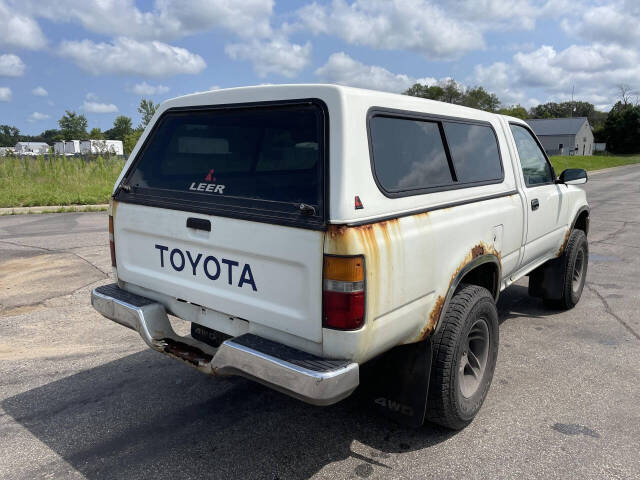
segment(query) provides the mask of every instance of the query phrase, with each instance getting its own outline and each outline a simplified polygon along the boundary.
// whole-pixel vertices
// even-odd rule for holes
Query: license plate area
[[[231,336],[196,323],[192,322],[191,325],[191,336],[195,339],[203,342],[217,349],[226,339],[232,338]]]

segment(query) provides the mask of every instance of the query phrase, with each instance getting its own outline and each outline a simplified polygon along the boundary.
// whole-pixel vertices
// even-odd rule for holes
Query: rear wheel
[[[439,328],[433,339],[433,360],[427,407],[427,420],[452,429],[462,429],[471,422],[481,407],[488,391],[492,379],[497,357],[499,339],[498,328],[498,315],[493,297],[487,289],[474,285],[462,284],[452,298]]]

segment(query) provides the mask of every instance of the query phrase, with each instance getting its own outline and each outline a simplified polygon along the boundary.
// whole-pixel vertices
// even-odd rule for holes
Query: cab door
[[[556,184],[553,169],[545,153],[532,131],[523,125],[511,123],[510,128],[512,132],[521,168],[524,189],[527,225],[524,254],[520,265],[529,264],[537,259],[555,252],[562,239],[565,232],[561,214],[563,204],[561,187]]]

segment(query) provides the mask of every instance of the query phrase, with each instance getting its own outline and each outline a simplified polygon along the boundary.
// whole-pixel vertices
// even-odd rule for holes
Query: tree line
[[[46,142],[51,145],[57,141],[97,139],[122,140],[125,153],[131,152],[143,131],[155,113],[159,105],[150,100],[142,99],[137,111],[141,116],[141,123],[134,129],[131,117],[123,115],[118,116],[114,120],[112,128],[104,131],[96,127],[88,131],[88,123],[86,117],[73,111],[66,110],[64,115],[58,120],[59,128],[46,130],[37,136],[21,135],[17,127],[6,125],[0,125],[0,146],[13,146],[20,141]]]
[[[532,107],[528,110],[520,105],[505,105],[494,93],[490,93],[481,86],[466,88],[454,80],[450,80],[429,86],[417,83],[402,93],[408,95],[456,104],[525,119],[534,118],[550,118],[587,117],[592,128],[595,142],[606,142],[608,151],[615,153],[640,153],[640,102],[632,100],[635,96],[629,87],[624,85],[619,86],[618,101],[609,112],[598,111],[592,103],[582,101],[560,102],[549,102]],[[123,115],[116,117],[112,128],[103,132],[98,128],[93,128],[87,133],[88,124],[85,116],[68,110],[58,122],[59,129],[46,130],[37,136],[21,135],[17,127],[6,125],[0,125],[0,146],[13,146],[19,141],[42,141],[53,145],[54,141],[77,139],[109,139],[122,140],[125,152],[131,152],[142,132],[153,116],[158,106],[150,100],[142,99],[138,108],[142,122],[134,129],[131,118]]]
[[[466,88],[454,80],[450,79],[432,86],[417,83],[402,93],[408,95],[461,105],[491,112],[527,119],[579,117],[587,117],[593,130],[595,142],[606,142],[608,151],[615,153],[640,153],[640,103],[631,101],[634,95],[629,86],[623,85],[618,86],[618,101],[609,112],[598,111],[592,103],[582,101],[560,102],[550,102],[532,107],[528,110],[520,105],[504,105],[496,95],[487,91],[481,86]]]

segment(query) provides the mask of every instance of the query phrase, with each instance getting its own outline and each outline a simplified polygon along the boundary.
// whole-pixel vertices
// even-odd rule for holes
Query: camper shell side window
[[[502,183],[504,179],[504,170],[496,133],[492,125],[486,122],[373,107],[367,114],[367,125],[371,166],[376,184],[385,196],[392,198],[484,185]]]

